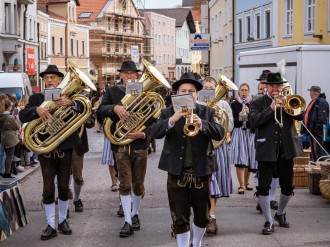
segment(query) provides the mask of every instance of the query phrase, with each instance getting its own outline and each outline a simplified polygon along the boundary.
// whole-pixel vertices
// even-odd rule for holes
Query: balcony
[[[35,0],[17,0],[17,3],[22,4],[33,4],[37,1]]]

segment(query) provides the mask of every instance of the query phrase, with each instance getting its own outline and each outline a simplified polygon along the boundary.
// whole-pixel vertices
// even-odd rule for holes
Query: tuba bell
[[[218,83],[215,89],[215,97],[213,101],[210,101],[206,102],[207,106],[214,108],[216,112],[215,121],[221,125],[224,129],[224,137],[219,141],[214,142],[214,147],[217,148],[221,145],[226,138],[227,136],[226,134],[228,131],[229,118],[227,113],[226,110],[221,107],[218,106],[217,103],[229,90],[238,90],[237,86],[230,80],[225,76],[220,74],[218,76]]]
[[[22,132],[22,142],[32,151],[39,154],[44,154],[49,153],[56,149],[59,145],[73,133],[81,127],[91,114],[91,104],[88,98],[87,98],[80,93],[85,89],[90,88],[96,90],[95,86],[85,73],[80,70],[75,63],[69,60],[69,70],[62,81],[57,88],[61,88],[61,94],[72,100],[82,102],[84,111],[81,113],[76,113],[71,107],[65,106],[58,106],[52,101],[45,101],[39,106],[48,109],[52,116],[51,120],[47,122],[42,122],[41,117],[23,125]]]
[[[130,113],[128,119],[124,120],[120,120],[115,124],[110,118],[106,118],[104,126],[104,132],[107,139],[109,139],[112,144],[119,145],[128,145],[134,140],[127,138],[128,133],[133,130],[143,131],[148,126],[147,122],[153,118],[157,119],[165,105],[163,98],[157,92],[150,92],[159,86],[164,86],[170,89],[170,85],[160,72],[146,60],[142,58],[142,62],[144,65],[144,71],[139,80],[143,85],[143,91],[141,95],[127,94],[121,101],[121,105],[126,106],[126,110]]]

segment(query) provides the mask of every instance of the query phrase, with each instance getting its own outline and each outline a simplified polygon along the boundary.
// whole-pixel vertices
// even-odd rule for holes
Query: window
[[[47,52],[46,54],[47,50],[47,44],[45,41],[44,46],[44,57],[46,60],[47,56]]]
[[[76,52],[77,50],[76,56],[79,56],[79,42],[77,39],[76,44]]]
[[[252,17],[248,16],[246,18],[246,37],[247,41],[250,41],[251,35],[251,18]]]
[[[82,41],[82,56],[86,57],[85,56],[85,43],[86,42]]]
[[[44,46],[42,41],[40,44],[40,52],[41,60],[45,59],[44,58]]]
[[[60,38],[60,52],[63,56],[63,38]]]
[[[4,25],[5,29],[5,33],[10,33],[10,5],[9,3],[5,3],[5,23]]]
[[[17,7],[18,6],[14,5],[14,27],[15,31],[14,29],[14,34],[18,34],[17,29],[17,20],[18,22],[17,18],[18,20],[17,13]]]
[[[117,19],[115,19],[115,31],[118,31],[119,29],[119,20]]]
[[[163,34],[163,40],[165,46],[166,44],[166,34]]]
[[[127,53],[127,44],[124,44],[124,53]]]
[[[92,14],[92,12],[81,12],[79,15],[78,19],[89,18],[90,18],[90,17]],[[107,18],[110,19],[110,18],[111,17]]]
[[[285,1],[284,10],[284,36],[290,36],[292,35],[293,23],[293,0],[287,0]]]
[[[255,37],[256,39],[260,39],[260,15],[259,13],[255,15]]]
[[[75,40],[71,39],[71,56],[75,55],[74,54],[74,41]]]
[[[111,46],[110,42],[107,42],[106,47],[106,52],[111,52]]]
[[[271,17],[270,10],[269,10],[265,12],[265,32],[266,38],[270,38],[271,36]]]
[[[132,20],[130,24],[130,29],[131,33],[134,33],[134,20]]]
[[[306,0],[306,31],[309,32],[314,32],[315,30],[315,0]]]
[[[126,10],[127,9],[127,5],[126,0],[122,0],[122,6],[123,10]]]
[[[55,55],[55,37],[52,37],[52,54]]]
[[[237,26],[238,30],[238,42],[242,42],[242,19],[240,19],[242,18],[238,19],[238,28]]]
[[[32,23],[32,19],[29,19],[29,40],[33,40],[33,32]]]

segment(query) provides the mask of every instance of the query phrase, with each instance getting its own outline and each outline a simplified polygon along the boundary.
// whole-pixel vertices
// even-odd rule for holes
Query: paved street
[[[81,213],[75,213],[71,202],[70,205],[70,225],[73,231],[73,235],[67,236],[60,234],[55,238],[46,242],[39,240],[41,232],[46,226],[45,217],[41,202],[42,179],[40,169],[37,169],[26,177],[21,183],[21,190],[27,210],[31,219],[31,223],[15,232],[11,237],[0,243],[0,247],[35,246],[46,246],[50,247],[65,246],[121,246],[147,247],[162,246],[176,246],[175,240],[171,239],[170,230],[171,223],[166,192],[166,173],[157,169],[162,143],[161,139],[157,141],[157,151],[149,156],[146,180],[146,194],[141,207],[140,216],[142,225],[140,230],[130,237],[125,239],[119,239],[119,231],[123,224],[123,219],[116,216],[119,201],[117,193],[111,192],[111,182],[107,167],[99,165],[103,142],[103,134],[96,133],[94,129],[89,132],[91,151],[86,157],[84,170],[85,184],[82,190],[82,198],[85,210]],[[296,189],[287,211],[287,218],[292,228],[287,229],[276,227],[274,235],[268,236],[260,235],[264,219],[255,209],[256,202],[253,198],[253,192],[247,192],[243,195],[237,195],[237,184],[235,172],[233,170],[234,194],[229,198],[224,198],[219,200],[217,208],[217,218],[220,228],[217,236],[205,236],[201,246],[242,246],[246,247],[253,246],[330,246],[330,203],[320,196],[311,195],[307,189]]]

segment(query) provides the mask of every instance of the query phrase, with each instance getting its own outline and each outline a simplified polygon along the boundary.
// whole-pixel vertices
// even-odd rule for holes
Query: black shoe
[[[41,236],[41,240],[47,240],[57,236],[57,231],[54,229],[53,229],[49,224],[45,230],[44,229]]]
[[[57,230],[63,234],[66,235],[71,235],[72,233],[72,231],[68,224],[66,220],[64,220],[60,225],[59,223]]]
[[[83,212],[83,205],[81,199],[78,200],[74,202],[73,203],[75,207],[75,212]]]
[[[276,210],[278,209],[278,202],[276,200],[272,200],[271,199],[270,204],[271,209]]]
[[[264,227],[262,231],[262,235],[271,235],[274,231],[274,224],[271,224],[271,223],[267,221],[264,225]]]
[[[3,178],[16,178],[10,174],[12,173],[5,174],[7,173],[3,174]],[[17,175],[17,174],[16,173],[16,175]]]
[[[120,204],[119,208],[117,212],[117,216],[120,217],[124,217],[124,213],[122,205]]]
[[[262,209],[259,203],[257,203],[256,208],[257,211],[261,211],[259,212],[262,213]]]
[[[125,222],[124,226],[121,228],[120,235],[121,238],[128,237],[129,237],[129,236],[134,234],[133,228],[129,223]]]
[[[133,216],[132,219],[132,226],[134,231],[136,231],[140,230],[140,221],[137,214]]]
[[[15,175],[19,174],[18,173],[17,167],[15,162],[12,162],[11,167],[11,173],[13,173]]]
[[[286,213],[281,215],[277,215],[277,213],[275,213],[274,219],[278,222],[280,227],[289,228],[290,226],[288,222],[286,220]]]

